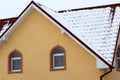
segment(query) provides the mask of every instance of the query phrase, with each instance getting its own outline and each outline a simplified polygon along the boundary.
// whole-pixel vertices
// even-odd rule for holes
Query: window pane
[[[20,59],[15,59],[17,60],[12,60],[12,70],[20,70],[21,63]]]
[[[62,49],[56,49],[54,53],[55,54],[59,54],[64,53]]]
[[[120,70],[120,59],[118,59],[118,67]]]
[[[14,54],[13,53],[11,57],[13,58],[18,57],[20,57],[20,54],[19,53],[15,53]]]
[[[64,56],[54,56],[54,65],[55,63],[54,67],[59,67],[64,66]]]

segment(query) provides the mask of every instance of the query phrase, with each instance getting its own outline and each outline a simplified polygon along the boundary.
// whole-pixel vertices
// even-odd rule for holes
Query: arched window
[[[116,60],[116,66],[117,70],[119,70],[120,72],[120,46],[119,46],[117,51]]]
[[[61,70],[62,68],[62,70],[66,68],[65,63],[66,63],[65,60],[65,51],[62,47],[58,46],[56,47],[53,49],[52,49],[51,53],[50,57],[51,55],[51,70]]]
[[[9,66],[9,73],[20,72],[22,72],[22,56],[20,51],[16,50],[15,50],[11,52],[9,56],[9,64],[8,62]]]

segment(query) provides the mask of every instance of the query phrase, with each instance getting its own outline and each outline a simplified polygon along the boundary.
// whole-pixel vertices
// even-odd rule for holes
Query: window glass
[[[20,57],[20,54],[16,52],[14,52],[11,57],[13,58],[16,57]]]
[[[55,56],[55,60],[53,61],[55,61],[55,65],[53,66],[57,67],[64,66],[64,56]]]
[[[12,70],[20,70],[21,62],[21,60],[19,59],[14,59],[16,60],[12,60]]]
[[[60,54],[65,52],[61,49],[56,49],[54,52],[54,54]]]

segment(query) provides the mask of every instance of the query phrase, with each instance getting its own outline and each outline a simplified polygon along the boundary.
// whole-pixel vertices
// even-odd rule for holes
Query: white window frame
[[[16,58],[11,58],[11,72],[20,72],[21,70],[21,68],[17,70],[14,70],[13,67],[13,61],[18,60],[22,61],[21,60],[21,57],[14,57]]]
[[[56,67],[55,64],[55,57],[58,56],[64,56],[64,53],[60,53],[58,54],[53,54],[53,69],[64,69],[65,64],[64,66],[62,66]]]

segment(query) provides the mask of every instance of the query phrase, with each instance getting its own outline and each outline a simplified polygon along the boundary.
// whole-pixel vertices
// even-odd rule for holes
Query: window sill
[[[61,71],[66,70],[66,68],[51,68],[50,71]]]
[[[22,71],[9,71],[8,74],[13,74],[22,73]]]

